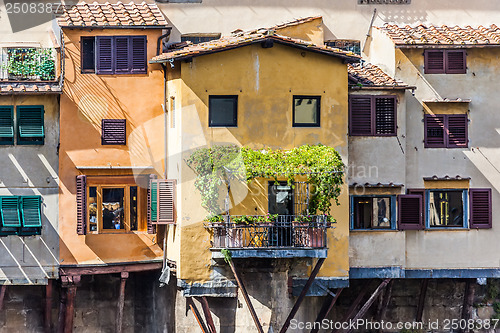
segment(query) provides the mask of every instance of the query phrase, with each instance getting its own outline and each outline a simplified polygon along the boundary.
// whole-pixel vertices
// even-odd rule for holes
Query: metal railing
[[[322,215],[297,216],[289,215],[279,215],[272,221],[248,223],[235,223],[234,221],[241,220],[241,216],[229,216],[229,222],[216,222],[210,223],[206,226],[213,231],[213,249],[224,248],[241,249],[250,248],[268,249],[285,248],[325,248],[327,245],[327,230],[330,226],[328,220],[328,216]],[[245,216],[250,220],[263,219],[263,216]]]

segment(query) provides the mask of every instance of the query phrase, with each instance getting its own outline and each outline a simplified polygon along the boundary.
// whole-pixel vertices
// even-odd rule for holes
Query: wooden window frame
[[[350,195],[350,230],[355,231],[387,231],[396,230],[396,195],[390,194],[385,195]],[[391,215],[390,223],[390,227],[380,228],[355,228],[356,223],[355,222],[356,215],[355,208],[355,198],[365,198],[369,199],[378,198],[390,198],[390,217]]]
[[[469,213],[468,208],[469,204],[468,199],[468,195],[469,189],[462,189],[459,188],[455,189],[425,189],[425,230],[449,230],[458,229],[462,230],[469,229],[469,224],[468,215]],[[462,209],[463,219],[462,226],[430,226],[430,192],[462,192]]]
[[[320,127],[321,121],[320,123],[321,107],[321,96],[298,95],[294,95],[292,99],[292,127]],[[296,122],[295,117],[295,100],[297,99],[315,99],[317,100],[316,109],[316,122],[314,123],[300,123]]]
[[[468,134],[468,119],[467,114],[433,114],[435,115],[428,114],[424,114],[424,148],[468,148],[469,139]],[[450,143],[449,136],[450,138],[449,125],[449,119],[453,117],[462,117],[465,123],[465,127],[464,128],[465,132],[465,136],[466,144],[458,144]],[[439,117],[443,117],[443,132],[444,138],[443,143],[436,144],[432,144],[428,142],[428,119],[436,119]]]
[[[238,127],[238,95],[209,95],[209,103],[208,127]],[[213,112],[212,101],[215,99],[221,99],[224,98],[229,98],[233,99],[233,117],[232,122],[228,122],[223,124],[212,125],[211,122],[212,117],[214,110]]]
[[[460,49],[428,49],[424,51],[424,73],[427,74],[466,74],[467,70],[467,65],[466,61],[467,55],[466,50]],[[430,53],[436,53],[438,52],[442,52],[443,62],[443,67],[440,69],[433,69],[429,68],[428,59]],[[463,69],[449,69],[449,55],[452,53],[463,53]]]
[[[397,136],[397,104],[398,104],[396,95],[350,95],[349,98],[349,136],[367,136],[386,137]],[[392,133],[385,133],[381,134],[377,133],[376,112],[377,112],[376,105],[376,100],[382,98],[388,98],[393,99],[394,103],[394,127]],[[353,130],[354,124],[353,120],[352,99],[358,99],[366,98],[370,98],[370,126],[371,128],[369,133],[357,133]]]

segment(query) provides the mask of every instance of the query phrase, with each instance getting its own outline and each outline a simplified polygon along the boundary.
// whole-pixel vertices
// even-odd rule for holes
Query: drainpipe
[[[164,39],[166,39],[166,42],[168,42],[172,27],[167,27],[167,32],[158,37],[157,42],[156,56],[157,55],[159,55],[163,50],[160,48],[161,42]]]

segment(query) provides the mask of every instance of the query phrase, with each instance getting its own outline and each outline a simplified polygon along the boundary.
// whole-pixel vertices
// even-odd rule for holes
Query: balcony
[[[264,216],[237,216],[231,215],[225,222],[210,222],[206,227],[213,231],[212,256],[215,259],[223,258],[222,249],[230,249],[232,258],[246,258],[250,257],[271,258],[308,257],[321,258],[327,256],[327,229],[331,227],[330,217],[325,215],[296,216],[292,215]]]
[[[14,82],[51,82],[55,81],[59,73],[56,67],[56,50],[51,48],[20,47],[7,47],[2,49],[2,54],[0,76],[1,81]]]

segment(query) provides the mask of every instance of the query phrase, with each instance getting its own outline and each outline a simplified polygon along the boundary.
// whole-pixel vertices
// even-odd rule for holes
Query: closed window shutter
[[[156,223],[161,224],[168,224],[175,223],[175,211],[174,202],[175,198],[174,194],[175,190],[175,180],[158,180],[157,183],[158,186],[157,191],[157,200],[158,218]]]
[[[398,195],[398,229],[403,230],[416,230],[423,229],[422,206],[422,196],[418,195]]]
[[[372,108],[371,104],[372,100],[371,97],[357,97],[351,96],[349,105],[350,113],[349,121],[350,129],[350,135],[371,135],[373,132]]]
[[[130,50],[129,41],[130,41],[129,37],[116,37],[115,40],[115,49],[114,47],[115,53],[115,73],[119,74],[120,73],[130,73],[132,65],[131,63]]]
[[[102,134],[101,140],[102,145],[126,145],[126,119],[102,119],[102,128],[101,126]]]
[[[468,127],[468,122],[467,115],[447,115],[448,141],[448,147],[468,147],[468,137],[467,133]]]
[[[156,231],[156,227],[154,223],[156,223],[158,217],[157,208],[157,184],[156,175],[150,175],[150,178],[147,196],[148,203],[147,212],[147,232],[150,234],[154,234]]]
[[[492,228],[492,198],[491,189],[469,189],[470,203],[470,227],[472,228],[481,229]]]
[[[87,230],[87,222],[86,215],[87,211],[86,198],[86,175],[78,175],[76,178],[76,190],[77,212],[77,235],[85,235]]]
[[[13,110],[13,106],[0,106],[0,144],[14,144],[14,129]]]
[[[41,220],[41,200],[40,196],[25,196],[21,198],[21,207],[22,223],[23,227],[42,227]]]
[[[25,141],[29,138],[44,138],[44,106],[17,106],[18,114],[18,135],[21,142]]]
[[[445,73],[445,50],[425,50],[424,55],[424,65],[426,74],[436,74]]]
[[[446,53],[446,73],[451,74],[465,74],[466,72],[466,54],[465,50],[447,50]]]
[[[444,115],[425,115],[424,122],[425,122],[424,127],[425,136],[424,141],[425,147],[431,148],[436,147],[446,147],[445,136],[445,119]]]
[[[131,36],[131,46],[132,52],[131,50],[132,73],[138,74],[139,73],[147,73],[147,41],[146,36]]]
[[[115,65],[114,62],[113,52],[114,46],[114,38],[106,36],[97,36],[96,39],[97,52],[96,57],[96,62],[97,74],[113,74]]]
[[[21,221],[19,207],[19,198],[16,196],[11,196],[7,197],[0,197],[0,209],[2,221],[2,227],[21,227]]]
[[[408,189],[407,192],[407,194],[413,195],[417,195],[421,196],[422,199],[421,204],[421,208],[423,221],[425,221],[426,216],[425,201],[425,189]]]
[[[376,129],[375,133],[381,135],[387,135],[396,134],[396,98],[392,97],[375,97],[375,117]]]

